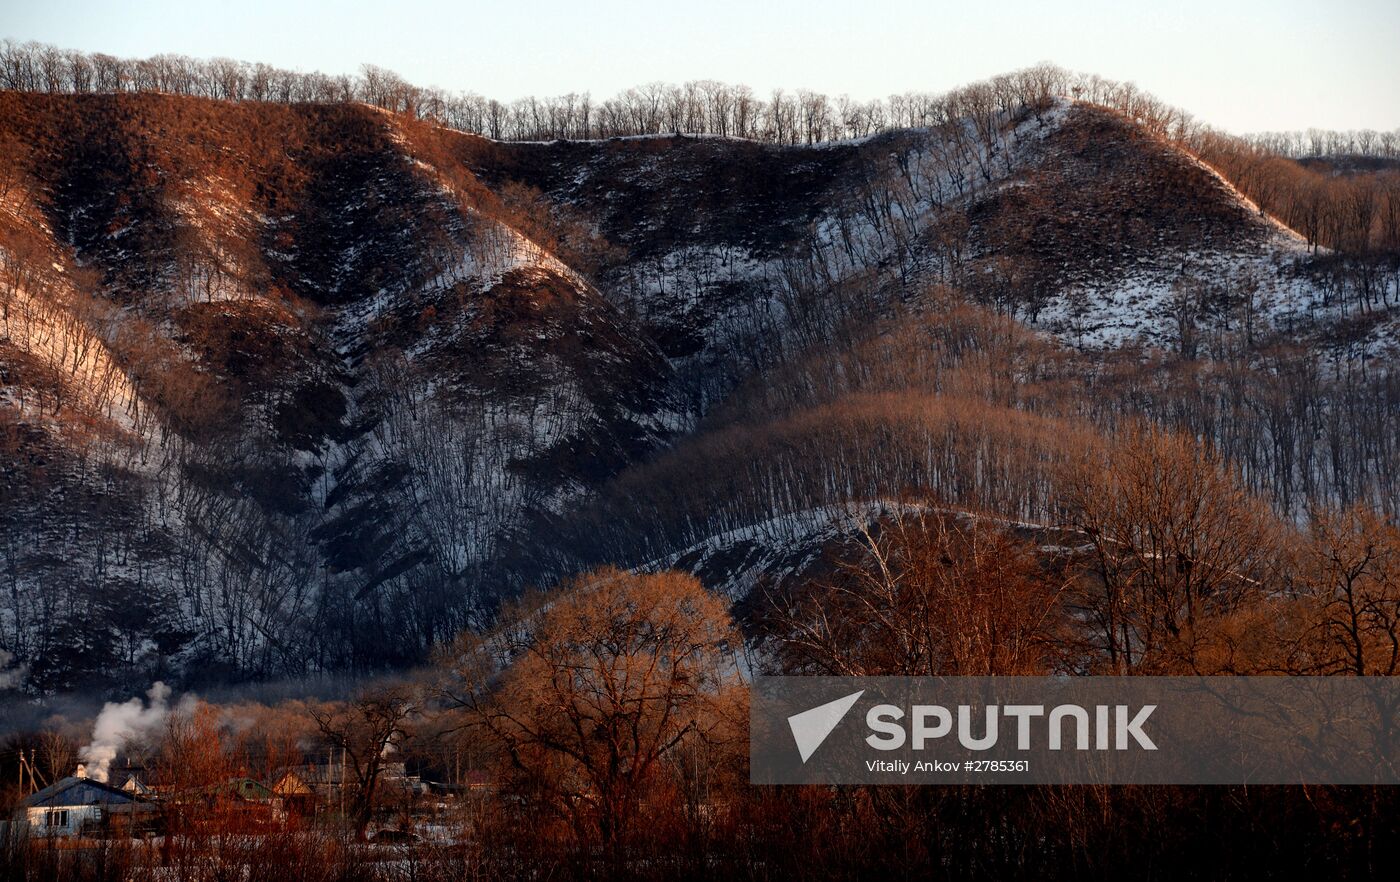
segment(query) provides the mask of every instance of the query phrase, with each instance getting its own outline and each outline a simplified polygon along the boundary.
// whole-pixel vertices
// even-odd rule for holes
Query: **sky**
[[[364,62],[390,68],[417,85],[476,92],[502,100],[588,91],[600,99],[639,83],[710,78],[749,85],[762,95],[776,87],[803,88],[866,99],[912,90],[936,92],[1043,61],[1130,82],[1208,123],[1237,133],[1303,129],[1400,129],[1400,2],[1393,0],[1163,0],[1157,3],[1104,0],[959,0],[693,0],[689,2],[614,0],[340,0],[245,0],[215,4],[161,0],[0,0],[0,36],[136,58],[170,51],[198,57],[224,56],[307,71],[354,74]]]

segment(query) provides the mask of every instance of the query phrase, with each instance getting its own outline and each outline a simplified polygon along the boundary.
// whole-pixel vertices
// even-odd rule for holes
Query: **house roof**
[[[313,793],[311,787],[295,772],[288,771],[282,773],[275,781],[272,786],[273,792],[280,795],[290,796],[295,795],[309,795]]]
[[[342,768],[340,764],[318,764],[297,765],[285,767],[279,770],[277,774],[279,780],[288,775],[294,775],[304,783],[310,786],[341,783],[342,775]]]
[[[148,786],[139,778],[135,774],[127,775],[121,788],[124,792],[148,795],[152,789]]]
[[[141,801],[139,797],[112,785],[89,778],[70,777],[64,778],[24,799],[20,804],[24,808],[90,805],[127,804]]]
[[[273,790],[255,780],[246,777],[232,779],[214,788],[218,792],[232,795],[247,801],[264,801],[272,799],[276,795]]]

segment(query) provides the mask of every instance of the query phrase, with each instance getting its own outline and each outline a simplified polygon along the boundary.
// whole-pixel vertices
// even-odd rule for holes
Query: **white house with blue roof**
[[[138,794],[86,777],[83,767],[79,766],[77,775],[64,778],[24,799],[18,808],[32,835],[49,836],[71,836],[107,826],[115,815],[124,815],[128,818],[151,811],[152,806]]]

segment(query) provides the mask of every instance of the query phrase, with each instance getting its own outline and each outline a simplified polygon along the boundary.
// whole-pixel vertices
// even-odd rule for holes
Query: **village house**
[[[124,776],[124,782],[121,786],[122,791],[142,797],[150,798],[153,795],[150,787],[148,787],[136,773],[131,773]]]
[[[279,770],[272,780],[271,789],[279,796],[297,796],[311,793],[327,803],[334,803],[344,794],[356,786],[352,772],[342,763],[326,762],[305,764],[287,767]],[[380,786],[409,793],[420,794],[427,792],[427,787],[417,775],[409,774],[403,762],[387,762],[382,765],[379,780]]]
[[[283,804],[289,812],[304,816],[315,815],[319,800],[314,790],[294,771],[284,771],[274,781],[271,788],[272,792],[281,799]]]
[[[129,830],[134,823],[153,814],[153,806],[141,796],[118,787],[86,777],[85,769],[80,765],[75,776],[66,777],[24,799],[18,808],[31,833],[42,836],[73,836],[123,827]]]

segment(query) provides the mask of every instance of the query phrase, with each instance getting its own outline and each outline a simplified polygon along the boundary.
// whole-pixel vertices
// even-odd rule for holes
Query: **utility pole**
[[[42,787],[48,786],[46,777],[38,773],[36,764],[35,764],[37,749],[31,748],[30,753],[29,769],[31,785],[35,792]]]
[[[27,795],[37,792],[39,788],[37,775],[34,763],[36,751],[32,748],[26,757],[25,750],[21,748],[18,752],[18,777],[19,789],[22,794]],[[28,777],[28,787],[25,786],[26,772]]]

